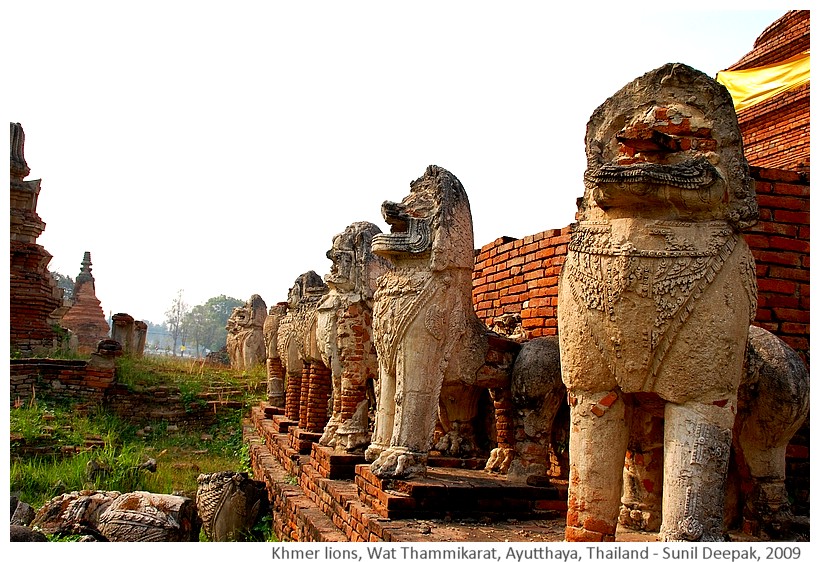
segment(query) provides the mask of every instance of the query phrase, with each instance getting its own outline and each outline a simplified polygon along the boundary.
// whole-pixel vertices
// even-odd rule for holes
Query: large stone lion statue
[[[267,381],[267,393],[269,405],[283,409],[285,405],[285,370],[278,350],[278,335],[280,323],[287,312],[287,303],[281,302],[270,307],[263,326],[263,335],[266,353]]]
[[[682,64],[668,64],[633,81],[597,108],[588,123],[586,138],[588,166],[584,176],[585,189],[559,284],[558,319],[562,378],[567,387],[571,411],[569,493],[566,538],[570,540],[613,540],[620,507],[621,485],[633,411],[660,400],[664,420],[663,509],[660,536],[662,540],[713,541],[724,540],[723,518],[726,476],[749,325],[754,316],[757,301],[754,259],[739,231],[757,222],[757,206],[731,97],[723,86],[704,74]]]
[[[450,449],[457,448],[470,439],[467,427],[475,413],[478,389],[475,385],[488,348],[488,330],[475,315],[472,300],[472,273],[474,266],[472,220],[467,195],[460,181],[449,172],[437,166],[429,166],[422,177],[411,183],[411,193],[399,203],[384,202],[382,213],[392,232],[373,236],[372,252],[390,261],[393,267],[379,279],[373,311],[374,332],[379,364],[376,422],[371,444],[365,454],[374,474],[381,478],[404,478],[424,472],[437,421],[441,424]]]
[[[305,428],[308,400],[307,375],[302,376],[306,365],[313,361],[321,361],[316,338],[316,308],[320,299],[327,291],[327,287],[320,276],[312,270],[298,276],[288,294],[286,314],[280,319],[277,335],[277,348],[279,357],[285,372],[285,414],[287,418],[299,421],[299,428]],[[322,425],[327,421],[323,418]]]

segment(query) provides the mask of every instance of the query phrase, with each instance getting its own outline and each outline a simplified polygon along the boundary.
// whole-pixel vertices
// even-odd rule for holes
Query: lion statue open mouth
[[[579,222],[574,227],[559,285],[558,316],[562,377],[568,389],[571,413],[569,510],[566,535],[568,540],[607,540],[613,537],[619,508],[622,473],[632,411],[647,402],[660,401],[665,423],[662,539],[667,540],[722,540],[724,487],[749,324],[754,318],[757,300],[754,260],[739,231],[757,222],[757,206],[731,98],[724,87],[702,73],[682,64],[668,64],[631,82],[594,111],[587,128],[586,144],[588,167],[584,176],[585,194],[579,201]]]
[[[430,165],[422,177],[411,183],[411,193],[400,203],[386,202],[381,206],[384,218],[392,232],[374,235],[371,248],[373,253],[388,259],[394,267],[380,278],[374,298],[373,321],[379,364],[376,423],[372,442],[366,452],[373,473],[382,478],[404,478],[424,472],[437,421],[441,422],[454,448],[464,447],[469,440],[468,426],[477,398],[476,378],[488,348],[487,330],[474,313],[472,299],[472,273],[474,266],[472,221],[466,192],[457,178],[442,168]]]

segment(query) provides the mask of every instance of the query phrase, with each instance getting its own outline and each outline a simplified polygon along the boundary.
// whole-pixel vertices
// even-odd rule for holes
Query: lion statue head
[[[579,204],[581,221],[637,215],[652,219],[694,220],[699,221],[726,220],[738,231],[757,222],[758,209],[742,146],[742,139],[731,96],[724,87],[703,73],[681,63],[669,63],[634,80],[608,99],[594,112],[587,125],[586,142],[588,166],[584,176],[585,193]]]
[[[423,176],[412,182],[410,194],[399,203],[385,201],[382,205],[382,216],[391,228],[391,233],[376,234],[373,238],[372,251],[376,254],[395,261],[399,259],[429,259],[431,270],[438,271],[454,268],[471,270],[474,266],[474,256],[472,222],[468,198],[460,181],[452,174],[439,166],[431,165],[426,170]]]

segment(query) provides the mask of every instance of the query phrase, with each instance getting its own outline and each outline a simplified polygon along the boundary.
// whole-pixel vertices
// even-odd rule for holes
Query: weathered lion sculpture
[[[264,301],[260,296],[255,294],[241,307],[235,307],[227,322],[226,329],[228,333],[226,343],[232,369],[239,370],[248,369],[258,364],[264,363],[266,354],[263,332],[263,328],[267,315],[267,307]]]
[[[278,335],[280,322],[287,312],[287,303],[278,303],[270,307],[263,326],[263,336],[265,345],[267,376],[267,393],[269,405],[279,408],[285,408],[285,370],[278,350]]]
[[[393,267],[379,279],[373,312],[374,332],[379,364],[376,423],[372,442],[365,454],[374,474],[381,478],[404,478],[424,472],[437,421],[442,424],[449,451],[465,446],[470,440],[469,424],[476,413],[478,399],[476,382],[488,348],[488,331],[474,313],[472,299],[472,273],[474,265],[472,222],[468,198],[460,180],[442,168],[430,165],[422,177],[411,183],[411,193],[400,203],[384,202],[382,213],[392,232],[373,236],[372,252],[391,261]]]
[[[256,522],[268,509],[268,498],[264,483],[249,478],[247,473],[239,473],[231,471],[223,471],[215,473],[201,474],[197,477],[196,507],[202,522],[202,527],[211,542],[240,541],[253,538],[253,528]]]
[[[389,266],[386,261],[370,252],[373,236],[382,233],[377,226],[368,222],[355,222],[335,237],[327,256],[332,262],[330,273],[324,277],[330,291],[318,302],[317,311],[316,338],[323,361],[331,371],[332,386],[331,415],[319,443],[349,453],[363,450],[370,442],[368,383],[378,376],[378,364],[372,334],[372,319],[373,297],[377,279]]]
[[[660,399],[664,420],[663,506],[661,540],[724,540],[723,516],[726,478],[748,330],[756,309],[756,282],[753,256],[738,231],[756,223],[757,207],[732,100],[725,88],[701,72],[680,64],[668,64],[633,81],[595,110],[587,127],[585,189],[559,285],[558,316],[562,377],[568,389],[571,410],[569,495],[566,540],[613,540],[618,517],[624,462],[630,434],[629,421],[644,403]]]
[[[314,361],[321,361],[316,338],[316,308],[319,301],[327,291],[327,287],[320,276],[313,271],[308,271],[298,276],[288,294],[287,313],[280,319],[277,335],[277,347],[279,357],[285,372],[285,415],[292,420],[298,420],[300,428],[306,428],[307,418],[309,369],[304,368]],[[322,427],[327,419],[321,419]]]

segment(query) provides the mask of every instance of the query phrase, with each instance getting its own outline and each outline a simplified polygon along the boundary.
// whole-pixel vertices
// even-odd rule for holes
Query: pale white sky
[[[429,163],[443,166],[460,178],[471,200],[476,248],[504,235],[518,238],[572,223],[585,165],[583,138],[587,119],[598,105],[630,80],[667,62],[684,62],[713,76],[748,52],[759,34],[790,7],[787,2],[745,3],[746,9],[695,10],[710,3],[677,3],[674,10],[661,10],[633,2],[613,2],[607,11],[580,2],[557,10],[545,2],[240,2],[27,2],[3,3],[6,85],[2,94],[9,119],[24,125],[30,179],[43,178],[38,213],[48,226],[38,241],[54,256],[49,269],[76,278],[84,252],[91,251],[97,293],[106,314],[124,312],[159,324],[179,288],[191,306],[223,293],[244,300],[258,292],[269,306],[284,299],[296,276],[311,269],[324,276],[331,266],[325,255],[333,236],[354,221],[368,220],[387,230],[379,211],[383,199],[400,200]],[[747,9],[757,5],[775,7],[765,12]]]

